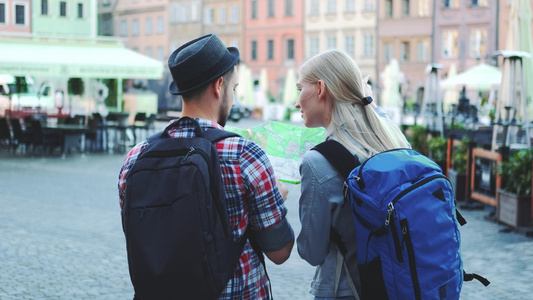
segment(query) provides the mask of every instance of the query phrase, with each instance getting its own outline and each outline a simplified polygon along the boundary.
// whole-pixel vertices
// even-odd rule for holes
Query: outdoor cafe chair
[[[12,146],[13,141],[12,140],[10,127],[6,118],[0,118],[0,147],[4,147],[5,145],[9,150]]]
[[[13,153],[16,153],[17,150],[20,145],[24,145],[24,152],[32,143],[31,131],[23,129],[22,125],[19,118],[11,118],[10,121],[11,126],[13,133],[13,143],[12,145]]]

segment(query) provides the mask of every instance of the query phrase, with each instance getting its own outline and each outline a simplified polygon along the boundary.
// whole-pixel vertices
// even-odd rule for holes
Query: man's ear
[[[224,85],[222,76],[215,81],[213,86],[214,88],[214,92],[217,98],[220,98],[221,96],[222,91],[224,87],[223,85],[223,83]]]

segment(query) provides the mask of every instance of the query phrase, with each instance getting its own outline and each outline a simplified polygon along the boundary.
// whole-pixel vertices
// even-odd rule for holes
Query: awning
[[[9,41],[0,41],[0,74],[10,74],[16,76],[23,76],[27,75],[52,78],[59,77],[100,78],[151,79],[161,79],[163,72],[163,64],[159,61],[125,48],[118,43],[86,43],[64,44],[24,41],[26,42],[13,42]]]

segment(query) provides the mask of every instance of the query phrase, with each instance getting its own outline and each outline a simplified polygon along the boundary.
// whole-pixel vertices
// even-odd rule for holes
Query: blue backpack
[[[345,200],[350,201],[356,233],[358,266],[360,273],[363,299],[459,299],[463,281],[478,279],[486,286],[490,283],[480,275],[464,273],[460,247],[461,239],[458,225],[466,223],[456,210],[451,184],[438,165],[426,157],[411,149],[397,149],[383,152],[371,157],[362,164],[352,154],[336,141],[329,140],[314,148],[324,155],[337,170],[347,178],[344,187]]]

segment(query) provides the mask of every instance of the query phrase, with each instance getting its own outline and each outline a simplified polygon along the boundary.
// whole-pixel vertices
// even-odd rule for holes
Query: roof
[[[0,74],[10,74],[16,76],[29,75],[43,77],[70,77],[93,78],[120,78],[161,79],[163,72],[163,64],[159,61],[125,48],[119,43],[101,43],[93,42],[65,43],[61,44],[49,42],[25,40],[20,42],[4,41],[0,40]]]

